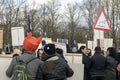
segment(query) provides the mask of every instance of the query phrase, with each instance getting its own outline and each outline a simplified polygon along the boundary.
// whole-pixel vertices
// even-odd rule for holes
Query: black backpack
[[[27,71],[27,64],[33,60],[37,58],[34,58],[36,57],[32,58],[28,60],[25,62],[24,61],[19,59],[16,63],[14,69],[14,71],[12,75],[11,80],[28,80]],[[16,56],[16,58],[17,58],[17,57]]]

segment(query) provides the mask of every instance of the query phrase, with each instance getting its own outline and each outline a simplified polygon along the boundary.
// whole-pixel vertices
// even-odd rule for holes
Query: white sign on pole
[[[94,50],[97,45],[97,40],[93,40],[95,41],[88,41],[88,46],[87,47],[92,50]]]
[[[94,40],[97,39],[104,39],[104,31],[96,30],[94,30]]]
[[[91,49],[92,51],[93,47],[93,41],[88,41],[87,44],[87,48]]]
[[[12,45],[14,46],[18,46],[23,45],[24,37],[24,28],[22,27],[12,27],[11,29],[12,41]]]
[[[104,50],[106,51],[108,47],[113,47],[113,39],[104,39]]]

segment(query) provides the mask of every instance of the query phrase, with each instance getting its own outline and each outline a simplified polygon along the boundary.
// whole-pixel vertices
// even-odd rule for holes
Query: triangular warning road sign
[[[108,24],[108,19],[106,17],[103,9],[101,9],[98,15],[97,19],[94,24],[93,28],[97,30],[102,30],[111,32],[112,30],[109,23]]]

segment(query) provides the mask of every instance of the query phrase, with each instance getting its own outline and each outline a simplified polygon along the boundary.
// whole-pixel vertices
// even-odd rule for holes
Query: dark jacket
[[[7,70],[6,71],[6,75],[9,77],[11,77],[13,73],[14,67],[18,59],[19,60],[20,59],[24,61],[25,63],[27,59],[28,60],[30,58],[35,58],[35,53],[31,52],[25,52],[25,53],[20,56],[21,57],[18,56],[13,58]],[[36,78],[37,68],[38,70],[39,65],[43,63],[41,60],[36,58],[36,59],[33,60],[27,64],[27,72],[29,73],[27,73],[29,80],[35,80]]]
[[[116,80],[116,72],[117,62],[113,57],[107,56],[106,58],[107,66],[106,64],[105,76],[105,80]]]
[[[81,51],[82,55],[82,64],[84,64],[84,80],[89,80],[90,75],[89,72],[91,64],[91,61],[88,55],[87,55],[82,52]]]
[[[39,80],[39,78],[41,74],[41,70],[42,70],[43,78],[43,80],[66,80],[67,77],[71,77],[72,76],[74,72],[73,71],[66,62],[63,58],[58,58],[57,56],[53,56],[55,57],[52,57],[46,60],[43,65],[39,67],[39,69],[37,73],[37,79],[35,80]]]
[[[116,55],[116,59],[118,62],[119,65],[120,61],[120,53],[119,51]],[[120,80],[120,75],[118,71],[116,71],[117,74],[116,75],[118,80]]]
[[[91,66],[90,73],[92,77],[95,76],[104,76],[105,74],[103,73],[105,73],[106,59],[100,52],[98,52],[94,53],[94,54],[91,58]]]

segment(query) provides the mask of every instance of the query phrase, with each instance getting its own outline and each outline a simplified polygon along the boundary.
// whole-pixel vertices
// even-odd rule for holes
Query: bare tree
[[[77,39],[77,36],[76,31],[79,26],[81,14],[80,15],[80,11],[78,7],[77,3],[73,3],[75,4],[67,4],[67,7],[65,11],[67,11],[65,13],[65,17],[67,20],[66,19],[67,25],[67,30],[66,30],[68,33],[69,38],[68,36],[70,44],[74,43],[73,42],[73,40]]]
[[[117,47],[118,41],[117,43],[118,39],[117,41],[117,35],[120,28],[120,23],[119,25],[120,21],[120,9],[119,11],[120,7],[120,1],[118,0],[112,0],[110,1],[106,0],[106,2],[104,4],[104,10],[106,11],[107,15],[108,19],[109,17],[111,28],[112,26],[112,32],[110,33],[108,33],[108,37],[113,38],[113,41],[114,47]]]
[[[87,36],[88,34],[88,39],[93,40],[93,25],[97,16],[98,11],[99,13],[100,7],[100,3],[99,5],[100,1],[101,0],[84,0],[83,2],[83,6],[79,7],[81,8],[83,12],[83,16],[84,16],[88,24],[88,28],[89,28],[88,33]]]
[[[60,14],[59,13],[59,9],[61,5],[60,3],[55,0],[53,0],[51,1],[46,4],[43,4],[45,5],[41,8],[43,9],[42,12],[43,13],[42,16],[43,16],[41,20],[43,20],[41,22],[42,28],[42,32],[44,35],[45,36],[50,37],[54,40],[57,38],[56,33],[59,22],[60,24],[59,20]]]
[[[4,0],[3,3],[4,4],[0,7],[3,7],[4,10],[0,13],[2,14],[1,21],[3,23],[1,23],[4,33],[4,41],[3,39],[4,43],[11,43],[11,27],[14,26],[19,26],[20,24],[19,25],[20,21],[21,15],[19,15],[20,8],[21,6],[24,2],[25,1],[19,2],[19,5],[18,2],[16,6],[16,1],[12,0]]]

